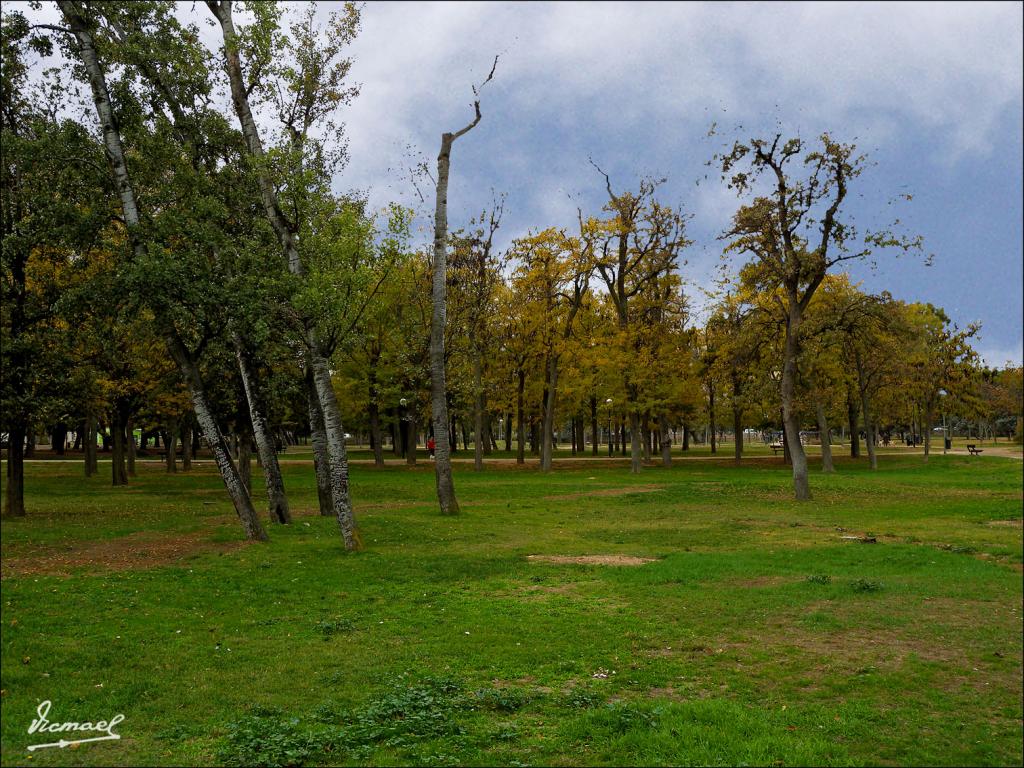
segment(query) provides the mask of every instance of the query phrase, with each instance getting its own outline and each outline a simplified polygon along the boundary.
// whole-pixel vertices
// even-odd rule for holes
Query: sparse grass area
[[[631,476],[625,467],[581,462],[547,476],[506,465],[456,469],[462,516],[448,519],[436,514],[432,466],[352,467],[352,489],[367,552],[343,555],[335,521],[317,516],[312,471],[304,462],[283,464],[297,521],[263,545],[239,545],[240,531],[211,463],[172,477],[147,463],[129,488],[111,489],[105,476],[84,480],[78,464],[44,463],[27,465],[27,520],[3,521],[2,756],[3,765],[288,764],[760,764],[1020,765],[1022,761],[1022,463],[1014,459],[938,455],[925,466],[919,456],[885,454],[878,471],[840,459],[836,476],[812,476],[813,503],[791,502],[788,470],[776,459],[683,462]],[[97,720],[123,712],[122,741],[27,753],[27,729],[43,699],[53,700],[52,721]]]

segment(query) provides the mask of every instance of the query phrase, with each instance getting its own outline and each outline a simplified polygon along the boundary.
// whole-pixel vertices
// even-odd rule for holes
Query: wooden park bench
[[[768,446],[773,450],[773,455],[777,455],[781,451],[784,449],[784,445],[781,443],[773,443]]]
[[[971,455],[980,455],[983,451],[983,449],[978,448],[976,444],[967,444],[967,449]]]

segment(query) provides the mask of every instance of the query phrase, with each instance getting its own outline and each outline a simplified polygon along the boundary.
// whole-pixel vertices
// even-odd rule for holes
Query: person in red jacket
[[[430,457],[434,458],[435,449],[436,445],[434,438],[430,437],[427,442],[427,447]]]

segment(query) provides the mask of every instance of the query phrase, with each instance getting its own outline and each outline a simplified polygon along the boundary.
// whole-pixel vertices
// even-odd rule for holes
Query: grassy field
[[[106,476],[85,480],[77,463],[28,464],[28,517],[2,526],[2,763],[8,765],[269,764],[499,764],[1020,765],[1022,761],[1022,462],[1000,457],[933,456],[929,464],[895,451],[883,455],[879,471],[840,459],[836,476],[812,476],[813,503],[791,502],[789,472],[777,458],[755,458],[736,468],[729,461],[693,460],[631,476],[623,462],[562,462],[550,476],[504,463],[477,473],[458,465],[456,483],[464,514],[452,519],[437,515],[431,466],[352,467],[352,489],[367,552],[345,556],[334,520],[315,516],[315,486],[307,462],[284,462],[296,524],[272,530],[269,545],[247,545],[210,463],[173,477],[145,462],[129,488],[110,488]],[[50,740],[25,732],[43,699],[53,701],[50,721],[93,721],[124,713],[120,741],[27,752],[27,745]]]

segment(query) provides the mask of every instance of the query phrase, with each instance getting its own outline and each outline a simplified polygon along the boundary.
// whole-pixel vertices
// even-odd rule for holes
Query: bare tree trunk
[[[831,447],[831,439],[824,404],[819,401],[816,404],[816,411],[821,445],[822,461],[822,470],[825,474],[834,472],[834,468]]]
[[[630,430],[631,452],[631,473],[638,474],[641,469],[640,420],[639,414],[634,407],[629,413]]]
[[[592,395],[589,402],[590,408],[590,413],[592,440],[592,455],[597,456],[599,452],[600,435],[598,421],[598,408],[596,395]]]
[[[379,406],[377,400],[376,383],[371,378],[370,392],[370,396],[368,404],[368,410],[370,433],[370,437],[373,449],[375,466],[379,467],[384,466],[382,435],[380,425],[380,421]]]
[[[415,466],[417,462],[418,425],[415,406],[409,408],[408,423],[408,430],[409,438],[406,459],[407,466]]]
[[[192,428],[192,414],[188,414],[182,419],[180,428],[182,447],[182,470],[186,472],[191,471],[191,462],[193,455]]]
[[[327,361],[315,352],[319,347],[314,332],[310,331],[308,363],[312,368],[314,381],[319,402],[322,406],[327,444],[327,452],[330,469],[332,500],[346,550],[352,551],[362,549],[362,542],[355,520],[349,496],[347,455],[339,408],[331,379]]]
[[[7,478],[4,501],[3,517],[25,517],[24,494],[24,468],[26,428],[22,419],[11,425],[8,437],[8,457],[6,473]]]
[[[541,447],[541,472],[550,472],[552,468],[552,457],[555,408],[557,388],[559,374],[558,357],[553,354],[548,357],[546,394],[544,406]]]
[[[252,496],[251,468],[252,444],[252,438],[247,425],[243,426],[240,425],[236,438],[239,447],[238,454],[238,469],[241,480],[251,499]]]
[[[860,454],[858,421],[859,409],[852,387],[849,383],[847,395],[847,409],[848,423],[850,434],[850,454],[851,458],[859,458]]]
[[[934,417],[933,406],[930,400],[925,400],[923,409],[924,417],[927,428],[922,430],[924,441],[924,461],[928,462],[930,454],[931,432],[931,427]],[[946,439],[944,434],[943,439]]]
[[[742,397],[742,380],[737,370],[733,370],[731,375],[732,385],[732,407],[734,442],[734,459],[736,463],[740,463],[742,458],[744,441],[742,419],[743,412]]]
[[[171,473],[177,473],[177,467],[176,456],[178,437],[177,430],[179,429],[175,423],[168,424],[165,434],[166,436],[165,444],[166,442],[166,472]]]
[[[126,447],[127,477],[136,477],[135,465],[136,455],[136,448],[134,440],[134,424],[133,419],[129,416],[126,420],[125,426],[126,430]]]
[[[432,293],[433,308],[432,315],[430,352],[432,385],[432,416],[435,435],[435,466],[436,488],[441,514],[454,515],[459,512],[451,470],[450,429],[447,405],[447,393],[445,373],[445,348],[447,253],[447,198],[451,148],[456,134],[443,133],[439,157],[436,196]]]
[[[334,508],[332,495],[331,482],[323,415],[316,393],[311,369],[307,367],[305,379],[314,463],[315,476],[317,487],[320,515],[329,517],[334,515]]]
[[[121,407],[116,403],[112,409],[112,424],[111,429],[113,442],[112,451],[112,461],[111,474],[113,486],[126,485],[128,484],[125,460],[124,418]]]
[[[855,349],[855,360],[858,376],[858,387],[860,392],[861,406],[865,429],[865,440],[871,469],[877,469],[877,459],[875,447],[875,440],[873,419],[869,407],[868,384],[866,380],[860,349]]]
[[[482,357],[479,349],[473,349],[473,377],[474,397],[473,401],[474,433],[474,470],[478,472],[483,470],[483,452],[484,448],[483,419],[483,407]]]
[[[652,453],[652,437],[649,419],[649,411],[645,411],[643,415],[641,428],[642,448],[643,462],[650,462]]]
[[[92,477],[97,471],[97,449],[96,442],[97,422],[95,416],[90,412],[86,418],[85,436],[83,441],[85,472],[86,477]]]
[[[800,325],[802,319],[795,296],[790,296],[790,312],[786,328],[785,347],[785,356],[782,374],[781,396],[784,420],[784,430],[792,461],[795,498],[799,500],[809,500],[811,496],[809,486],[807,458],[800,440],[800,422],[795,406],[795,398]]]
[[[435,472],[438,498],[442,514],[453,515],[459,512],[452,476],[448,434],[449,430],[445,373],[444,334],[446,322],[447,241],[448,237],[447,202],[451,152],[454,141],[474,128],[481,120],[480,102],[477,98],[474,102],[475,117],[473,121],[454,133],[443,132],[437,163],[437,178],[433,253],[432,298],[433,304],[430,351],[432,384],[432,412],[436,444]],[[484,84],[490,81],[497,64],[497,57],[490,73]],[[474,87],[474,96],[479,94]]]
[[[660,432],[660,444],[662,456],[662,465],[668,467],[672,465],[671,447],[672,443],[671,440],[668,417],[665,415],[660,415],[658,420]]]
[[[227,444],[210,407],[197,366],[182,342],[175,336],[169,336],[167,340],[170,352],[182,370],[189,387],[196,416],[206,442],[210,448],[235,509],[248,539],[266,541],[267,536],[252,505],[250,497],[242,483],[236,467],[231,460]]]
[[[518,371],[517,394],[517,456],[516,460],[517,464],[525,464],[525,424],[524,403],[525,373],[522,369]]]
[[[290,509],[276,452],[276,445],[268,430],[259,394],[256,389],[255,378],[251,369],[251,364],[241,338],[237,333],[232,333],[233,341],[235,347],[236,357],[247,401],[252,432],[256,443],[260,464],[264,474],[270,521],[286,525],[291,522]],[[183,452],[187,452],[187,444],[183,438]]]
[[[511,452],[512,448],[513,413],[509,410],[505,415],[504,428],[505,450],[507,452]]]
[[[685,452],[689,450],[689,441],[690,431],[688,425],[684,422],[682,425],[682,433],[683,431],[681,450]]]
[[[717,436],[716,409],[715,398],[716,392],[713,380],[709,382],[708,387],[709,409],[710,451],[711,454],[717,454]]]

